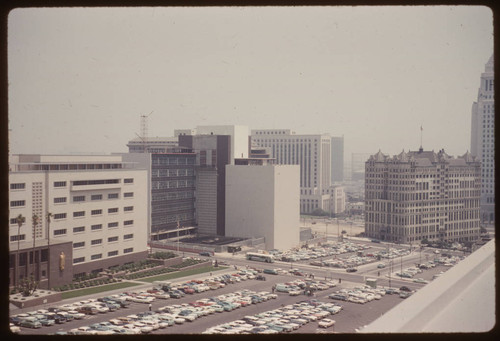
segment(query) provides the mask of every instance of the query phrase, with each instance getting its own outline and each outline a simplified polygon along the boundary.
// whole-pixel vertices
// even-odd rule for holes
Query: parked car
[[[37,329],[42,327],[42,325],[36,318],[32,317],[29,317],[22,320],[19,325],[21,327],[32,328]]]
[[[348,268],[347,267],[346,272],[352,273],[350,272],[357,272],[357,268]]]
[[[412,290],[406,286],[403,286],[398,290],[402,291],[411,292]]]
[[[322,319],[318,324],[319,327],[326,328],[330,327],[335,325],[336,321],[334,320],[328,319],[324,318],[326,319]]]
[[[262,275],[258,275],[257,277],[256,275],[256,280],[260,280],[265,281],[266,279],[266,277]]]
[[[386,265],[383,263],[381,263],[377,265],[377,268],[382,269],[380,268],[385,268]]]
[[[199,255],[202,256],[211,257],[211,254],[208,252],[200,252]]]

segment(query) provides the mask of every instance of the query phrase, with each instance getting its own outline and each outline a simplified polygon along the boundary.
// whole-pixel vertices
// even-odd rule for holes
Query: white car
[[[322,319],[318,324],[319,327],[326,328],[330,327],[335,325],[335,320],[327,319]]]
[[[132,324],[141,330],[141,333],[148,334],[146,333],[150,333],[154,330],[153,329],[152,327],[145,324],[141,322],[136,322]]]
[[[85,314],[83,313],[79,313],[79,312],[75,310],[71,310],[67,312],[72,315],[74,319],[79,320],[79,319],[83,319],[85,316]]]
[[[135,334],[140,334],[142,333],[141,329],[137,327],[133,324],[126,324],[121,327],[128,330]]]

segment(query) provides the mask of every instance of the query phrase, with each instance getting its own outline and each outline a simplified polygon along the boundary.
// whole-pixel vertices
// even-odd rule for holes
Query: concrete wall
[[[209,167],[201,168],[201,167],[197,169],[196,202],[196,212],[198,227],[198,234],[204,234],[213,235],[217,234],[217,169],[214,167]]]
[[[264,237],[266,241],[266,249],[276,248],[285,250],[299,245],[299,225],[300,221],[299,212],[299,174],[300,168],[296,165],[288,166],[283,165],[275,166],[226,166],[226,236],[251,238]]]

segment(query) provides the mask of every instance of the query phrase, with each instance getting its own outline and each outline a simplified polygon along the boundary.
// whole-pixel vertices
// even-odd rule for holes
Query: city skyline
[[[476,100],[480,74],[493,52],[493,23],[491,9],[478,6],[402,6],[396,7],[291,7],[159,8],[26,8],[12,10],[8,23],[8,57],[10,149],[12,153],[40,153],[45,154],[126,152],[126,143],[140,133],[140,116],[153,112],[149,119],[149,136],[173,136],[174,129],[191,129],[199,125],[245,125],[252,129],[289,129],[299,134],[329,133],[333,136],[345,136],[345,158],[354,152],[395,154],[407,149],[418,150],[423,126],[423,147],[427,150],[445,150],[452,155],[463,155],[470,147],[470,115],[472,103]]]

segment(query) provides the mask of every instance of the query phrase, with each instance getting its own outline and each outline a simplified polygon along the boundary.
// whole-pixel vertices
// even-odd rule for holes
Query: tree
[[[19,261],[20,239],[20,229],[22,225],[25,221],[25,217],[20,214],[16,217],[16,221],[18,225],[17,244],[18,244],[17,251],[17,258],[16,262],[18,271],[17,270],[16,275],[17,279],[19,279],[19,266],[20,268]],[[18,280],[15,281],[18,282]]]
[[[50,283],[50,224],[52,216],[52,213],[48,212],[46,216],[47,222],[47,246],[48,244],[47,253],[47,258],[48,256],[47,263],[47,270],[48,274],[47,278],[48,282],[48,289],[51,290]]]

